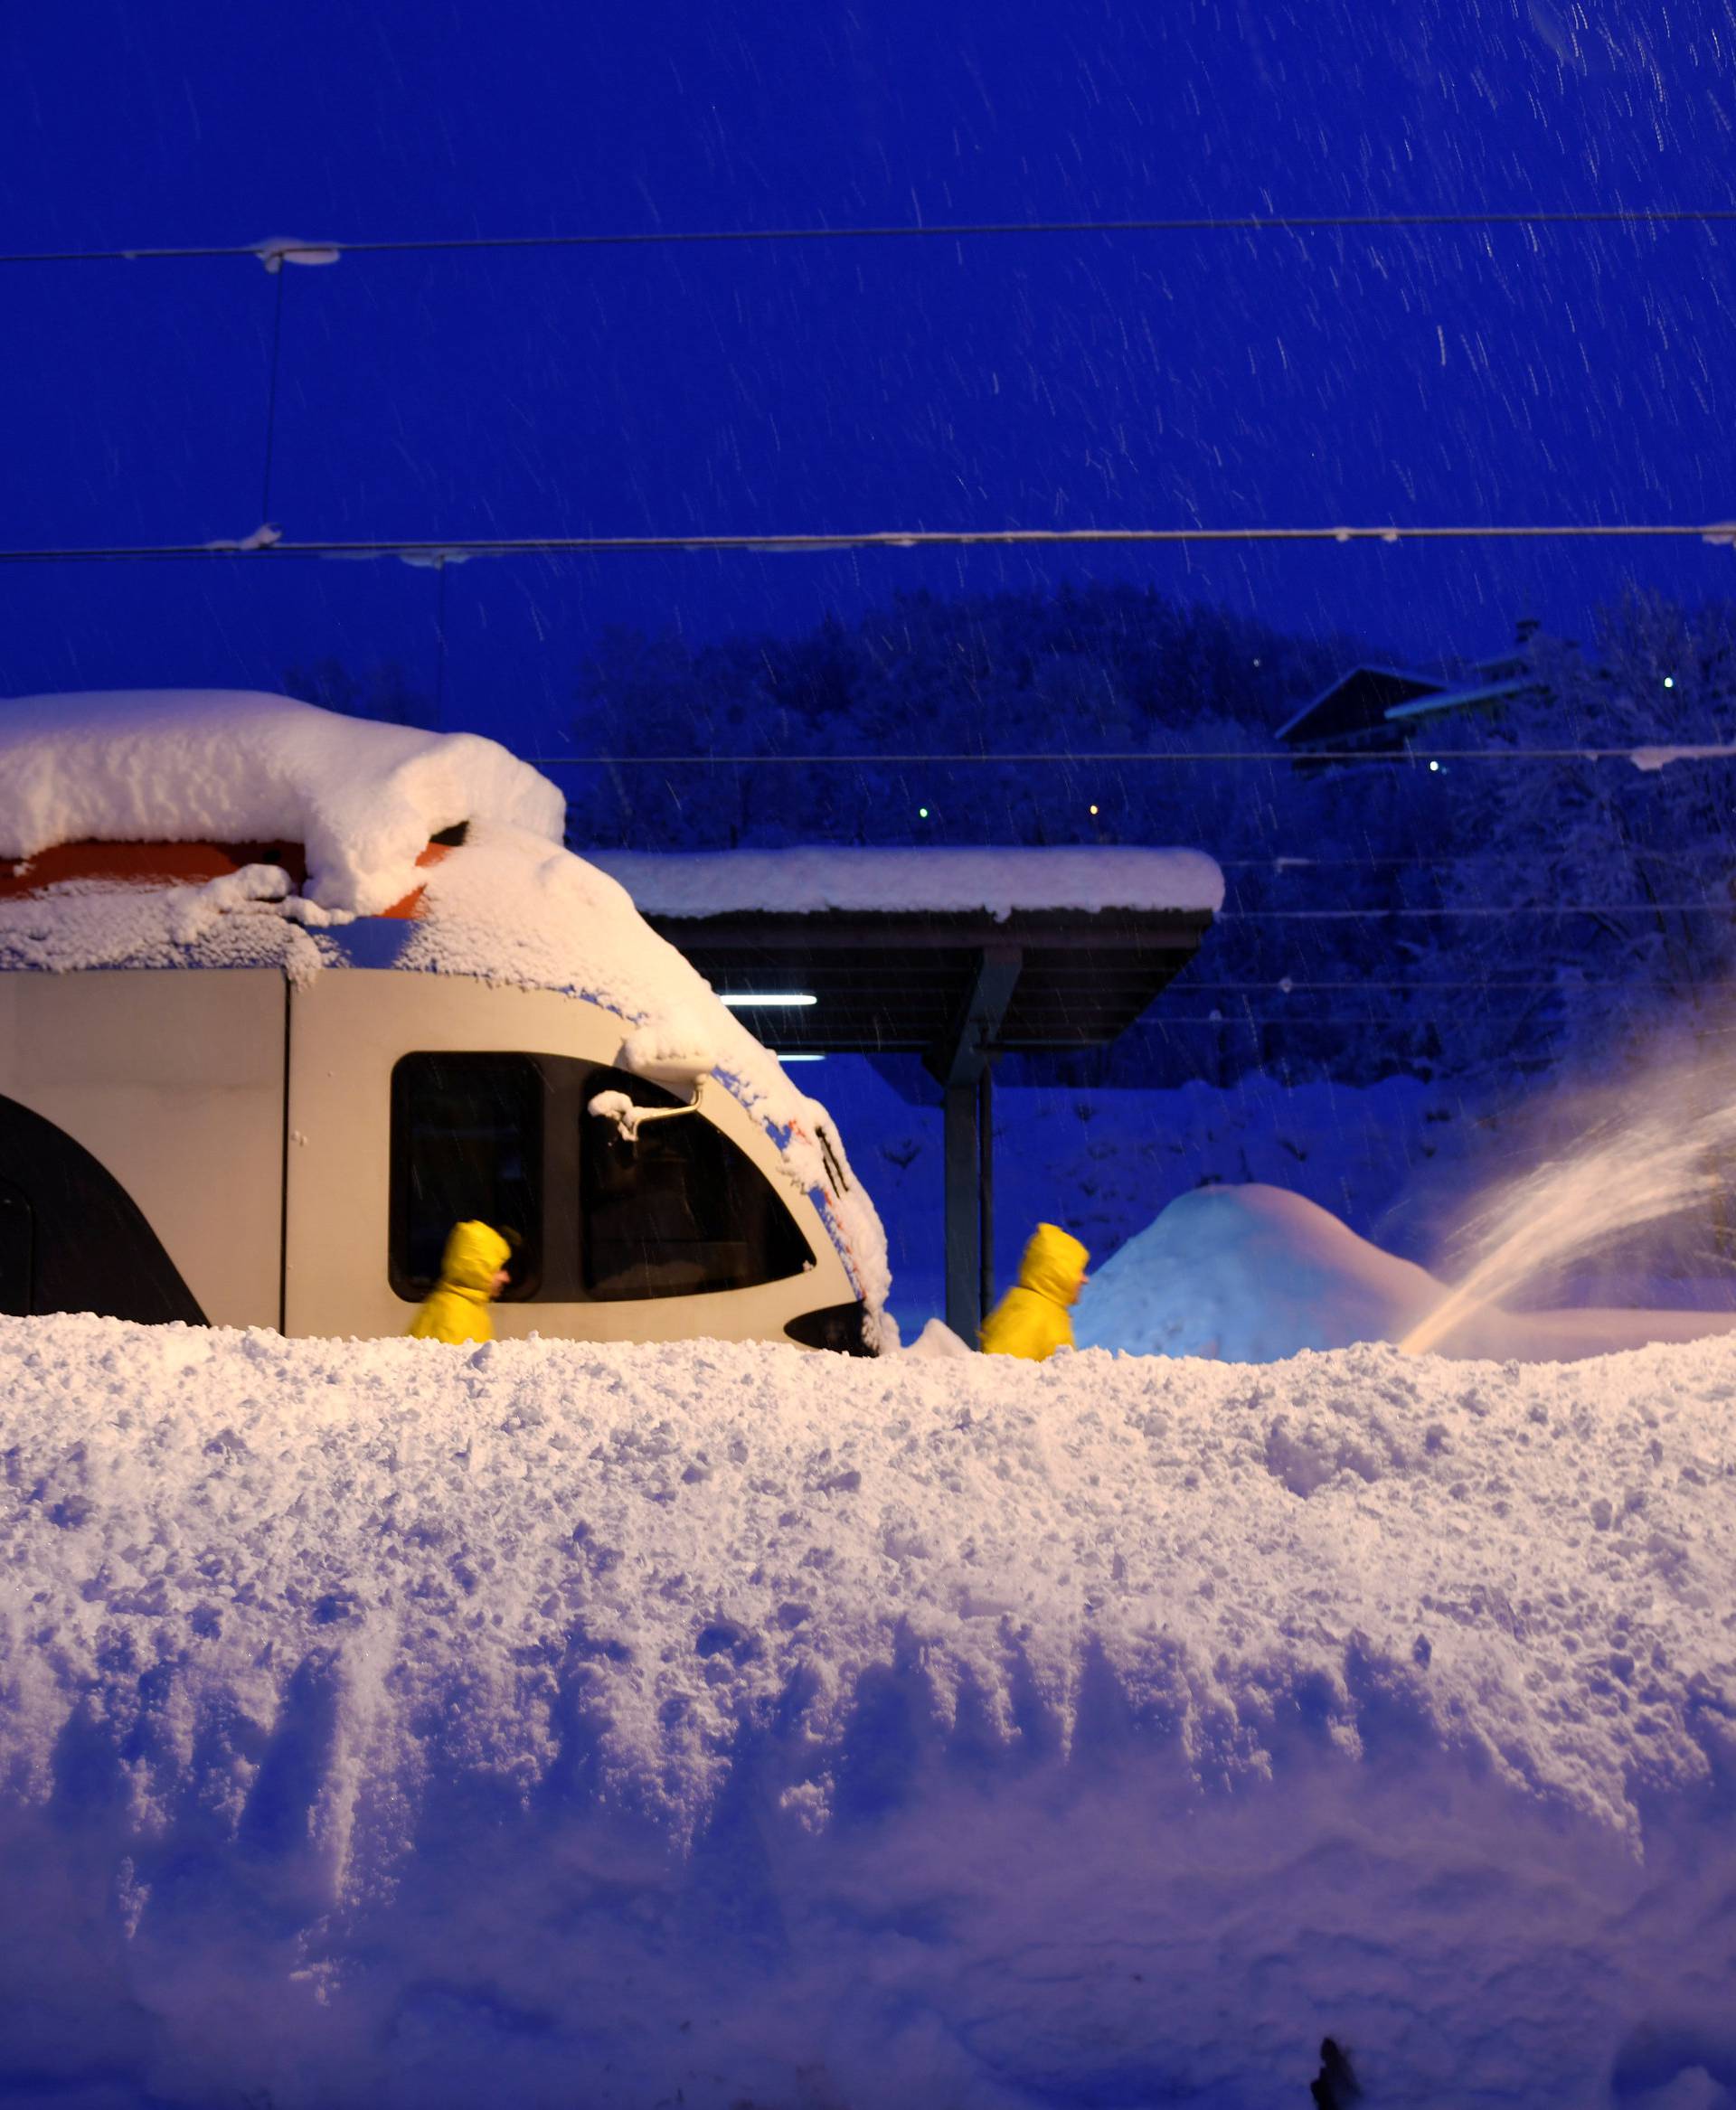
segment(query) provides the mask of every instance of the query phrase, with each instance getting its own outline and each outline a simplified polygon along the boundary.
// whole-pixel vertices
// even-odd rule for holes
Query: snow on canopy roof
[[[441,734],[347,718],[280,695],[228,690],[169,690],[42,695],[0,703],[0,858],[24,859],[67,841],[296,841],[306,846],[308,898],[322,908],[366,914],[381,911],[414,888],[416,860],[433,835],[465,820],[498,821],[559,843],[564,828],[564,803],[558,788],[497,743],[471,734]]]
[[[1225,892],[1222,871],[1212,857],[1192,850],[1126,848],[936,848],[880,849],[806,846],[786,850],[690,853],[595,852],[591,861],[619,881],[644,915],[694,918],[753,910],[786,913],[826,911],[986,912],[1000,921],[1015,911],[1121,909],[1217,911]]]

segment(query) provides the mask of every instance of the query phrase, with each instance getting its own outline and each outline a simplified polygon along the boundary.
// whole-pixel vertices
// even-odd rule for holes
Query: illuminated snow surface
[[[1371,2105],[1708,2105],[1730,2100],[1736,1933],[1736,1343],[1722,1340],[1552,1367],[1417,1360],[1373,1345],[1261,1366],[1081,1352],[1043,1365],[944,1354],[855,1362],[770,1345],[329,1342],[58,1317],[0,1321],[0,2101],[106,2110],[405,2105],[958,2106],[1306,2104],[1323,2033],[1346,2044]]]

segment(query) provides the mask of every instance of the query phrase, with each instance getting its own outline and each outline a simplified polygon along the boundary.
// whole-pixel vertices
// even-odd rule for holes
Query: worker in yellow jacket
[[[488,1304],[505,1286],[511,1249],[507,1238],[483,1221],[457,1222],[447,1238],[438,1286],[420,1306],[407,1332],[412,1337],[454,1343],[491,1341],[494,1336]]]
[[[1085,1282],[1090,1253],[1081,1242],[1057,1225],[1040,1223],[1024,1250],[1016,1286],[1007,1291],[982,1327],[981,1346],[986,1352],[1014,1355],[1042,1361],[1060,1347],[1074,1345],[1070,1310]]]

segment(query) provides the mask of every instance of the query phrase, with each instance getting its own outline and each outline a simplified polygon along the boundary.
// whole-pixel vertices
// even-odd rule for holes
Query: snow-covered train
[[[886,1285],[883,1237],[825,1115],[637,914],[617,884],[559,847],[559,793],[491,742],[357,723],[278,698],[222,693],[32,700],[0,711],[0,1311],[79,1310],[330,1336],[399,1333],[433,1280],[449,1225],[481,1217],[519,1241],[495,1331],[597,1339],[771,1338],[859,1352],[875,1346]]]

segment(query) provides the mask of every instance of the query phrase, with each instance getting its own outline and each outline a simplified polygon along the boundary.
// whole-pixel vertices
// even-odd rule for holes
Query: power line
[[[237,259],[289,260],[333,261],[343,256],[615,248],[772,245],[1146,234],[1244,234],[1594,226],[1716,225],[1736,221],[1736,207],[1691,207],[1499,210],[1156,216],[1140,218],[873,224],[841,226],[609,231],[517,235],[437,236],[260,244],[164,244],[123,248],[0,252],[0,265],[68,264]]]
[[[1220,909],[1217,921],[1296,921],[1311,922],[1410,919],[1440,920],[1534,918],[1559,918],[1580,916],[1623,917],[1672,914],[1736,915],[1736,900],[1731,901],[1541,904],[1526,903],[1474,907]]]
[[[1209,1026],[1217,1029],[1270,1031],[1298,1027],[1341,1028],[1396,1028],[1409,1032],[1438,1022],[1425,1015],[1407,1015],[1389,1011],[1371,1013],[1322,1012],[1262,1013],[1233,1008],[1220,1014],[1154,1012],[1142,1024],[1158,1030],[1173,1025]],[[1480,1022],[1491,1022],[1502,1015],[1497,1010],[1480,1013]],[[1533,1006],[1512,1006],[1517,1021]],[[1697,1033],[1712,1030],[1697,1024]]]
[[[1476,871],[1509,864],[1534,866],[1537,858],[1531,852],[1491,851],[1467,854],[1375,854],[1320,857],[1279,854],[1266,858],[1216,857],[1214,861],[1222,871],[1250,871],[1304,875],[1313,871],[1398,869]],[[1668,851],[1626,847],[1622,853],[1628,861],[1686,864],[1695,856],[1715,856],[1724,867],[1730,862],[1726,846],[1708,843]]]
[[[704,552],[809,553],[872,549],[1226,543],[1335,543],[1463,541],[1690,540],[1736,548],[1736,523],[1555,523],[1277,526],[920,530],[732,534],[542,536],[391,541],[280,540],[247,546],[229,542],[0,550],[0,564],[188,560],[224,558],[361,560],[394,557],[421,566],[488,557]]]
[[[1524,981],[1494,979],[1425,980],[1377,980],[1356,978],[1319,980],[1285,979],[1260,982],[1213,982],[1177,979],[1174,985],[1184,994],[1224,994],[1278,995],[1326,993],[1392,993],[1419,994],[1445,993],[1580,994],[1646,989],[1692,990],[1696,994],[1710,994],[1707,984],[1691,977],[1640,976],[1564,984],[1554,979]]]
[[[1340,762],[1393,767],[1420,763],[1627,761],[1653,774],[1655,764],[1667,758],[1736,759],[1736,745],[1707,749],[1662,741],[1619,748],[1407,749],[1396,751],[1284,749],[1042,751],[999,753],[963,752],[856,752],[832,754],[747,753],[657,755],[528,756],[524,758],[535,768],[693,767],[747,768],[765,766],[871,768],[1053,766],[1084,768],[1104,766],[1249,763],[1278,764]]]

